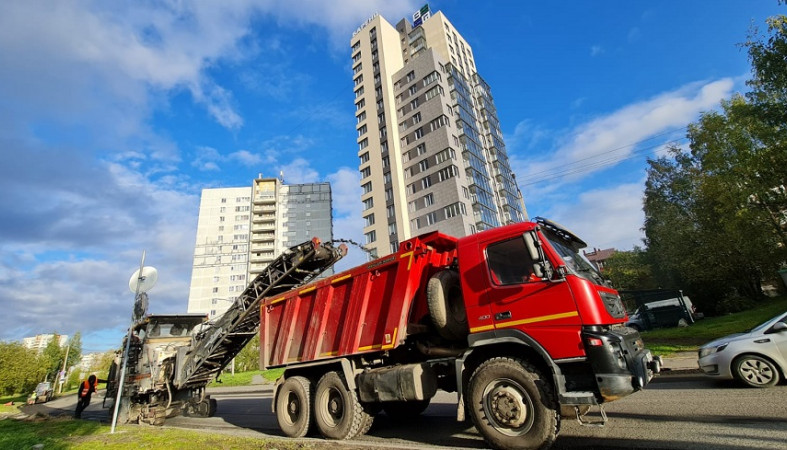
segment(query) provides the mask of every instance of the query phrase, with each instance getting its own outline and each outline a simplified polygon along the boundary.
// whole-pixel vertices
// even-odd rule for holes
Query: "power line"
[[[649,150],[660,147],[663,143],[653,145],[640,148],[633,151],[627,156],[622,158],[618,157],[610,157],[577,167],[578,164],[631,147],[640,145],[643,143],[668,134],[671,134],[687,127],[680,128],[656,135],[638,142],[626,145],[602,152],[583,158],[557,168],[553,168],[538,172],[528,177],[531,181],[521,184],[523,186],[528,186],[552,179],[558,178],[569,175],[587,172],[610,163],[625,161],[639,156]],[[671,141],[678,142],[688,139],[684,137]]]

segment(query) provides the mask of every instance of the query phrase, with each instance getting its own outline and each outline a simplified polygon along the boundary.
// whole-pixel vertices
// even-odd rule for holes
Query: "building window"
[[[436,223],[436,213],[434,212],[430,212],[432,213],[429,213],[424,216],[426,221],[426,225],[432,225]]]
[[[365,178],[369,177],[371,174],[371,172],[370,167],[366,167],[362,169],[361,168],[360,172],[362,179]]]
[[[456,176],[456,166],[451,165],[451,166],[445,168],[438,171],[438,178],[439,182],[441,182],[453,177]]]
[[[417,86],[415,85],[411,85],[413,86],[410,86],[408,91],[410,95],[414,95],[417,91]]]
[[[385,139],[387,136],[387,128],[384,126],[379,129],[379,135],[380,139]]]
[[[421,128],[419,128],[415,130],[414,134],[414,138],[417,140],[423,137],[423,129]]]
[[[414,80],[415,78],[415,76],[414,71],[410,71],[407,75],[406,78],[406,82],[410,82]]]
[[[358,65],[353,68],[353,75],[356,75],[361,72],[362,68],[362,64],[359,63]]]
[[[425,100],[430,100],[430,99],[443,94],[443,90],[442,86],[438,85],[428,90],[425,95]]]
[[[372,189],[372,182],[370,181],[368,182],[363,184],[362,187],[362,193],[365,194],[369,193]]]
[[[370,214],[369,216],[365,216],[364,218],[365,222],[365,227],[368,227],[374,225],[375,221],[374,216],[374,214]]]
[[[364,123],[357,131],[358,131],[358,137],[362,136],[363,135],[367,132],[367,127]]]
[[[353,64],[359,62],[361,58],[361,53],[359,52],[352,56],[352,60]]]
[[[365,99],[362,99],[354,105],[356,105],[356,111],[358,111],[362,109],[365,105]]]
[[[420,112],[418,112],[412,116],[412,124],[416,124],[422,121],[422,116]]]
[[[365,234],[365,243],[368,244],[372,243],[376,241],[376,232],[377,231],[373,230]]]
[[[354,79],[354,84],[356,87],[360,85],[363,81],[363,75],[359,75],[358,77]]]
[[[393,200],[393,189],[391,188],[387,188],[385,191],[385,196],[386,202],[394,201]]]
[[[383,178],[384,180],[384,184],[388,184],[392,182],[391,172],[385,172]]]
[[[428,76],[424,78],[423,82],[424,86],[426,86],[432,83],[441,79],[439,72],[435,71],[431,72]]]
[[[368,139],[364,138],[359,144],[359,150],[361,150],[367,147],[368,145]]]
[[[425,144],[419,144],[416,148],[416,156],[419,156],[425,154],[426,152]]]
[[[390,160],[388,156],[382,158],[382,166],[383,168],[387,168],[390,167]]]
[[[391,242],[390,247],[390,252],[393,253],[394,253],[398,252],[398,248],[399,246],[398,241],[395,241],[395,240]]]
[[[372,208],[373,206],[373,198],[369,198],[365,200],[363,200],[364,210],[367,210]]]
[[[366,115],[365,111],[361,112],[357,117],[356,115],[357,120],[357,124],[359,124],[366,119]]]
[[[414,98],[410,103],[410,106],[411,110],[417,108],[419,103],[418,102],[418,98]]]
[[[456,158],[456,156],[455,151],[451,148],[449,147],[439,152],[436,156],[436,163],[439,164],[450,159],[452,160]]]
[[[361,164],[365,163],[369,161],[369,154],[368,152],[364,152],[359,158],[360,158],[360,162]]]
[[[421,185],[422,189],[425,189],[431,186],[432,184],[431,180],[429,176],[428,176],[421,179]]]
[[[423,172],[427,170],[429,168],[429,164],[428,159],[424,159],[418,163],[419,171]]]
[[[364,94],[364,88],[363,86],[356,90],[355,91],[355,98],[357,98]]]
[[[433,193],[429,193],[423,197],[424,205],[424,207],[428,207],[433,205],[434,203],[434,198]]]
[[[394,223],[390,223],[388,226],[388,231],[389,235],[396,235],[396,224]]]
[[[393,205],[389,205],[387,208],[387,218],[390,218],[388,219],[395,217],[395,209]]]

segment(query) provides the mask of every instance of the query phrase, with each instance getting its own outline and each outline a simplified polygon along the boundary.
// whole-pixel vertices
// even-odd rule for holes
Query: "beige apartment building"
[[[413,23],[404,18],[394,27],[378,14],[367,20],[354,34],[351,40],[358,152],[360,163],[365,245],[379,256],[397,251],[399,242],[423,233],[436,230],[456,236],[463,236],[505,224],[527,220],[525,205],[511,170],[490,88],[477,72],[472,48],[441,12],[433,14],[425,7],[413,14]]]
[[[332,240],[332,208],[330,183],[286,184],[278,178],[265,178],[261,176],[253,180],[251,187],[203,189],[201,198],[188,306],[188,313],[207,313],[211,319],[223,313],[240,295],[252,279],[258,274],[285,249],[317,237],[324,241]]]

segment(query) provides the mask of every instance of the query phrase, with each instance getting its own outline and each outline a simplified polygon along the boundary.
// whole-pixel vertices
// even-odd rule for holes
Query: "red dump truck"
[[[562,413],[587,423],[583,415],[590,406],[615,400],[642,389],[660,369],[660,360],[645,348],[638,332],[622,325],[628,317],[618,294],[578,252],[586,243],[564,228],[545,219],[506,226],[458,239],[435,231],[401,242],[398,252],[262,301],[260,310],[261,366],[285,369],[276,385],[273,406],[281,430],[290,437],[304,437],[314,426],[324,438],[347,439],[367,433],[375,415],[381,411],[392,417],[411,417],[423,412],[438,389],[458,393],[457,420],[464,420],[468,414],[479,431],[493,448],[547,448],[556,440]],[[598,423],[607,421],[602,409]]]

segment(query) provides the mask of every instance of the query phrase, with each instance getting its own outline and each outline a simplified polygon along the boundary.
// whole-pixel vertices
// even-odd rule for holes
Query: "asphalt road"
[[[659,376],[646,390],[609,404],[605,408],[609,420],[604,428],[582,426],[572,419],[563,419],[561,431],[553,449],[700,449],[704,450],[773,449],[787,449],[787,385],[783,384],[771,389],[744,388],[732,383],[712,381],[698,374]],[[304,439],[311,445],[329,444],[330,448],[400,448],[405,449],[428,448],[474,449],[487,447],[472,425],[455,421],[455,395],[441,392],[422,416],[409,423],[394,423],[383,413],[378,415],[368,435],[346,442],[324,441],[319,438]],[[268,387],[251,391],[228,390],[211,394],[218,402],[217,416],[210,418],[192,418],[178,417],[169,419],[164,426],[196,429],[265,438],[283,437],[271,412],[271,392]],[[50,414],[72,414],[74,399],[69,406],[65,397],[35,408]],[[101,400],[98,396],[83,416],[89,420],[107,420],[107,412],[101,409]],[[598,418],[597,411],[593,410],[588,416]]]

